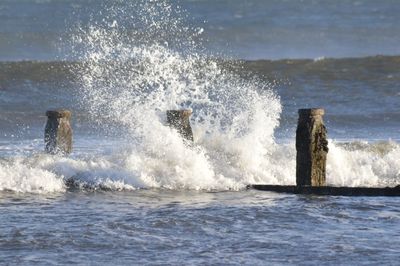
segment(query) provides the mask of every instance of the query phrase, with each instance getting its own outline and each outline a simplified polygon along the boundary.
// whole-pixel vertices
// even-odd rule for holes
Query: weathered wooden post
[[[193,134],[189,119],[192,112],[191,110],[168,110],[166,113],[167,117],[167,121],[168,125],[178,130],[178,131],[185,139],[193,142]]]
[[[297,153],[296,164],[296,180],[297,186],[303,187],[306,186],[326,186],[326,161],[328,150],[327,131],[325,126],[324,126],[322,117],[324,114],[324,109],[316,108],[310,109],[299,109],[298,112],[299,116],[298,125],[296,132],[296,147]]]
[[[72,129],[70,125],[71,113],[70,111],[63,109],[59,109],[55,110],[49,110],[45,113],[48,118],[45,128],[45,134],[44,138],[45,144],[45,150],[47,153],[54,154],[60,153],[63,154],[67,154],[71,153],[72,149]]]

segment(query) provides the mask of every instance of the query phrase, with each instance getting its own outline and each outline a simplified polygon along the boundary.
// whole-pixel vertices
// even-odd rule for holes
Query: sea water
[[[275,1],[136,1],[3,1],[0,5],[1,35],[0,70],[0,260],[6,264],[252,264],[358,264],[395,263],[400,255],[399,201],[395,198],[360,198],[289,195],[246,190],[248,184],[295,184],[295,133],[298,108],[325,107],[329,141],[327,180],[328,185],[385,187],[398,185],[400,176],[400,103],[398,33],[399,5],[392,1],[344,1],[336,5],[318,1],[287,2]],[[73,111],[74,151],[69,157],[44,155],[43,132],[46,109],[66,107]],[[194,145],[187,146],[176,131],[166,126],[165,110],[183,108],[192,110],[191,122],[194,133]],[[73,179],[77,187],[68,188],[65,181]]]

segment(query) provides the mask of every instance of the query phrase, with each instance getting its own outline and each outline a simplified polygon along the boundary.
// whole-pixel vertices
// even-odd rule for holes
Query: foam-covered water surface
[[[219,156],[220,150],[205,153],[200,147],[189,148],[182,145],[181,150],[168,151],[168,146],[162,156],[154,152],[133,149],[128,145],[114,144],[114,147],[106,146],[94,150],[77,153],[69,158],[49,155],[40,152],[32,151],[17,155],[10,155],[0,160],[0,190],[20,192],[39,193],[65,192],[67,188],[65,184],[73,179],[74,185],[84,190],[97,190],[128,191],[143,188],[162,188],[174,190],[180,190],[184,189],[212,191],[243,190],[250,184],[295,184],[295,152],[294,143],[275,145],[268,157],[263,157],[260,164],[267,169],[251,168],[254,158],[240,157],[235,153],[227,154],[220,161],[210,156]],[[397,186],[400,172],[400,166],[397,159],[400,152],[400,146],[396,141],[375,143],[362,142],[344,143],[331,141],[329,145],[329,151],[327,166],[327,184],[338,186],[361,186],[374,187]]]

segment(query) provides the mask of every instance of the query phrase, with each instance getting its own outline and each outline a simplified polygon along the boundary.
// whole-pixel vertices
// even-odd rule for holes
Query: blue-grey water
[[[0,263],[6,265],[210,264],[247,265],[284,264],[316,265],[381,264],[396,265],[400,255],[400,205],[397,197],[343,197],[282,194],[245,189],[248,184],[295,184],[296,151],[294,143],[298,108],[324,107],[329,139],[327,181],[328,185],[380,187],[400,185],[400,27],[400,3],[396,1],[233,1],[110,1],[2,0],[0,7]],[[68,156],[52,156],[44,153],[43,135],[46,110],[60,107],[72,110],[73,152]],[[191,124],[194,132],[194,144],[187,147],[177,132],[166,127],[165,110],[192,108]],[[69,187],[67,180],[74,180],[75,187]]]
[[[343,0],[332,2],[320,0],[291,1],[269,0],[259,0],[243,1],[239,0],[199,1],[183,1],[173,1],[188,11],[189,22],[204,29],[204,38],[209,40],[206,45],[208,50],[223,51],[234,57],[253,59],[340,57],[355,57],[377,55],[399,55],[400,29],[399,21],[400,5],[397,0],[383,0],[378,2],[373,0]],[[24,0],[2,0],[0,4],[0,17],[2,22],[0,26],[0,59],[5,60],[44,59],[48,60],[64,54],[65,50],[62,46],[68,33],[65,31],[78,23],[87,24],[91,17],[102,20],[102,4],[119,1],[91,0],[62,0],[58,1]]]
[[[83,264],[87,265],[104,264],[232,264],[242,265],[289,264],[318,265],[322,262],[329,265],[370,264],[396,265],[398,259],[399,237],[399,201],[395,198],[362,198],[299,196],[254,191],[209,193],[202,192],[149,190],[133,192],[98,192],[94,193],[74,192],[44,195],[18,195],[7,193],[1,194],[2,214],[0,250],[3,263],[22,264]]]

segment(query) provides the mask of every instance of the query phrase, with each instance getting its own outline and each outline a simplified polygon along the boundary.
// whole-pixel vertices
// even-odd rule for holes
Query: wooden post
[[[167,117],[167,121],[168,125],[178,130],[178,131],[185,139],[193,142],[193,134],[189,119],[192,112],[191,110],[168,110],[166,113]]]
[[[49,110],[45,113],[48,118],[45,128],[45,134],[44,138],[45,144],[45,152],[52,154],[56,154],[60,153],[63,154],[67,154],[71,153],[72,149],[72,129],[70,125],[71,113],[70,111],[63,109],[59,109],[55,110]]]
[[[296,180],[297,186],[326,186],[326,161],[328,150],[327,131],[325,126],[324,126],[322,117],[324,114],[324,109],[316,108],[311,109],[298,109],[299,116],[298,125],[296,133],[296,147],[297,153],[296,164]]]

